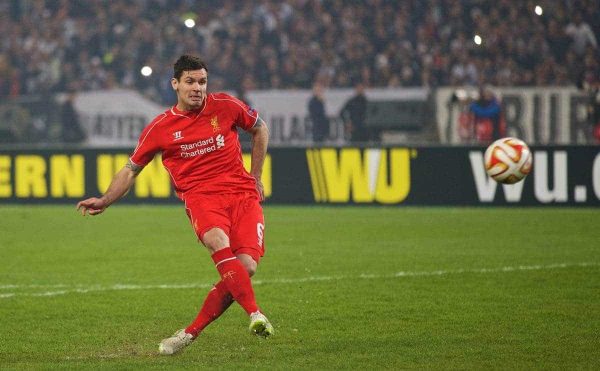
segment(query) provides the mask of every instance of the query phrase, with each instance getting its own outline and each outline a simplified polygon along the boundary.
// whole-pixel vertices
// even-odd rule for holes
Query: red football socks
[[[233,253],[231,249],[229,247],[216,251],[212,256],[214,262],[226,287],[233,297],[242,307],[246,311],[248,315],[259,310],[256,302],[249,274],[239,260]]]
[[[229,306],[233,303],[233,298],[223,281],[219,281],[208,294],[201,309],[196,318],[184,331],[191,334],[195,337],[207,326],[225,312]]]

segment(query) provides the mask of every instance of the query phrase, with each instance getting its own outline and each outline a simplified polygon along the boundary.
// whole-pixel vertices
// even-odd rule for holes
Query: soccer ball
[[[484,157],[485,169],[488,175],[498,182],[505,184],[513,184],[518,182],[525,178],[530,172],[532,168],[532,155],[530,150],[526,143],[519,139],[511,137],[507,137],[495,141],[486,149]]]

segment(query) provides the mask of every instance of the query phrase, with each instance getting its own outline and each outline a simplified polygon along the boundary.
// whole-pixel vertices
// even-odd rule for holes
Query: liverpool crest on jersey
[[[217,116],[213,116],[211,119],[211,122],[210,122],[213,129],[213,132],[218,132],[220,129]]]

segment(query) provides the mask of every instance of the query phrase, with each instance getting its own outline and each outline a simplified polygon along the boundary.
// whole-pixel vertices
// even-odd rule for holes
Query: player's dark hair
[[[181,55],[174,65],[174,78],[179,80],[182,75],[184,71],[190,71],[204,69],[208,72],[208,69],[204,61],[202,61],[199,57],[188,55]]]

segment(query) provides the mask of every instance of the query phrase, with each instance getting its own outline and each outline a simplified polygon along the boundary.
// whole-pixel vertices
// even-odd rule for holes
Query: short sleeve
[[[156,127],[160,121],[161,121],[166,117],[166,113],[154,119],[149,125],[144,128],[138,140],[138,144],[130,157],[131,162],[138,166],[145,167],[148,163],[152,161],[156,153],[160,151],[158,140]]]
[[[254,109],[242,101],[234,97],[231,97],[232,102],[232,109],[236,111],[235,120],[235,124],[245,130],[252,128],[258,120],[258,112]]]

